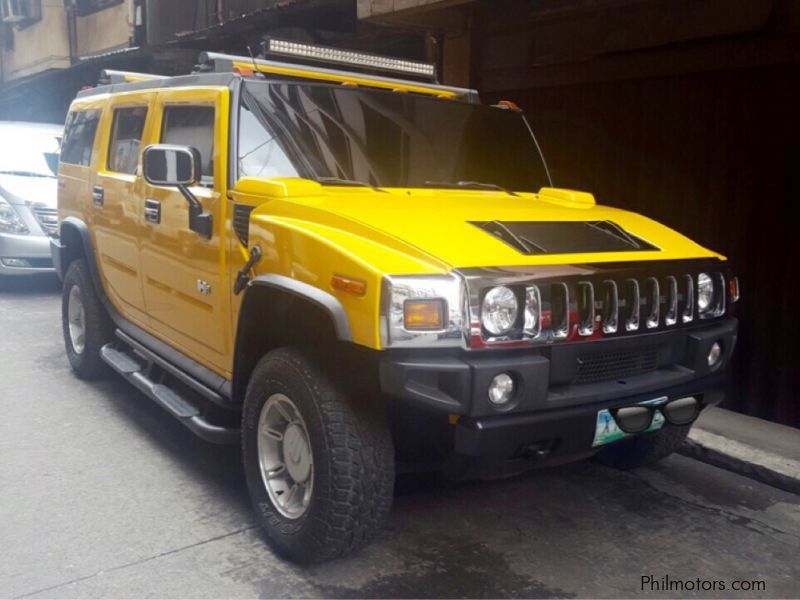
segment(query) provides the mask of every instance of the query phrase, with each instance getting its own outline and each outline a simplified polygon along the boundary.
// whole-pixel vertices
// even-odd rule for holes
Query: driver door
[[[159,93],[153,108],[155,125],[149,143],[172,144],[195,147],[200,153],[203,168],[201,182],[189,188],[213,219],[213,231],[209,240],[189,228],[189,203],[178,189],[144,183],[144,199],[142,257],[144,299],[153,332],[198,362],[224,376],[229,375],[230,337],[225,316],[229,308],[230,285],[225,268],[224,228],[226,220],[225,204],[227,161],[225,154],[227,126],[223,116],[227,114],[228,88],[205,90],[166,90]]]

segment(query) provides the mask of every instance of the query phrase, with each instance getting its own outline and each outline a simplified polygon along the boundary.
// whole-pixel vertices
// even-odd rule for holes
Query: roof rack
[[[164,76],[152,74],[125,71],[108,69],[103,69],[100,74],[99,85],[104,85],[126,83],[131,83],[163,79],[167,79],[169,76]]]
[[[325,67],[289,62],[282,62],[246,56],[240,56],[210,52],[203,52],[200,56],[198,68],[199,72],[232,72],[251,77],[257,73],[282,77],[331,82],[377,88],[395,91],[423,94],[442,98],[464,100],[474,103],[479,103],[479,96],[476,90],[376,75],[354,71],[338,70]],[[344,61],[331,61],[321,55],[310,60],[348,64]],[[413,65],[425,65],[412,61],[399,61],[409,62]],[[363,67],[381,69],[370,65],[360,65]],[[360,57],[375,56],[355,53]],[[380,60],[391,60],[379,56]]]

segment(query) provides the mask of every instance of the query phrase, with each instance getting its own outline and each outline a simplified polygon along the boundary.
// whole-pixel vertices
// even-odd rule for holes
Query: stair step
[[[162,384],[154,384],[151,391],[158,401],[164,405],[176,416],[180,418],[187,418],[199,415],[200,413],[197,408],[172,389]]]
[[[110,345],[107,345],[101,348],[101,358],[115,370],[123,374],[131,374],[140,371],[143,365],[126,352],[115,348]]]

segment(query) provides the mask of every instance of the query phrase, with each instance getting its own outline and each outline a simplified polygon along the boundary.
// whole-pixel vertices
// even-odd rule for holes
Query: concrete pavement
[[[377,542],[355,557],[303,570],[278,559],[266,547],[253,523],[237,452],[204,444],[118,377],[92,384],[73,378],[62,350],[59,283],[49,280],[11,285],[0,296],[0,597],[454,597],[554,596],[633,597],[796,597],[800,591],[800,497],[683,456],[673,456],[656,467],[623,473],[587,461],[505,480],[454,485],[430,484],[398,497],[389,527]],[[679,580],[764,581],[764,590],[658,591],[642,587],[642,576]]]
[[[687,443],[682,452],[689,456],[796,494],[800,493],[800,430],[715,407],[703,411],[692,429]]]

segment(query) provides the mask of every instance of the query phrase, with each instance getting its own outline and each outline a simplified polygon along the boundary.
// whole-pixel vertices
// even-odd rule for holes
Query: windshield
[[[32,177],[55,177],[57,173],[60,148],[60,137],[39,131],[15,128],[0,130],[0,136],[3,140],[0,144],[0,174],[7,174]]]
[[[491,189],[495,186],[517,191],[536,191],[549,184],[545,165],[521,112],[401,93],[340,86],[253,81],[245,83],[240,118],[239,175],[303,176],[329,183],[359,183],[382,187],[438,187],[455,186]]]

